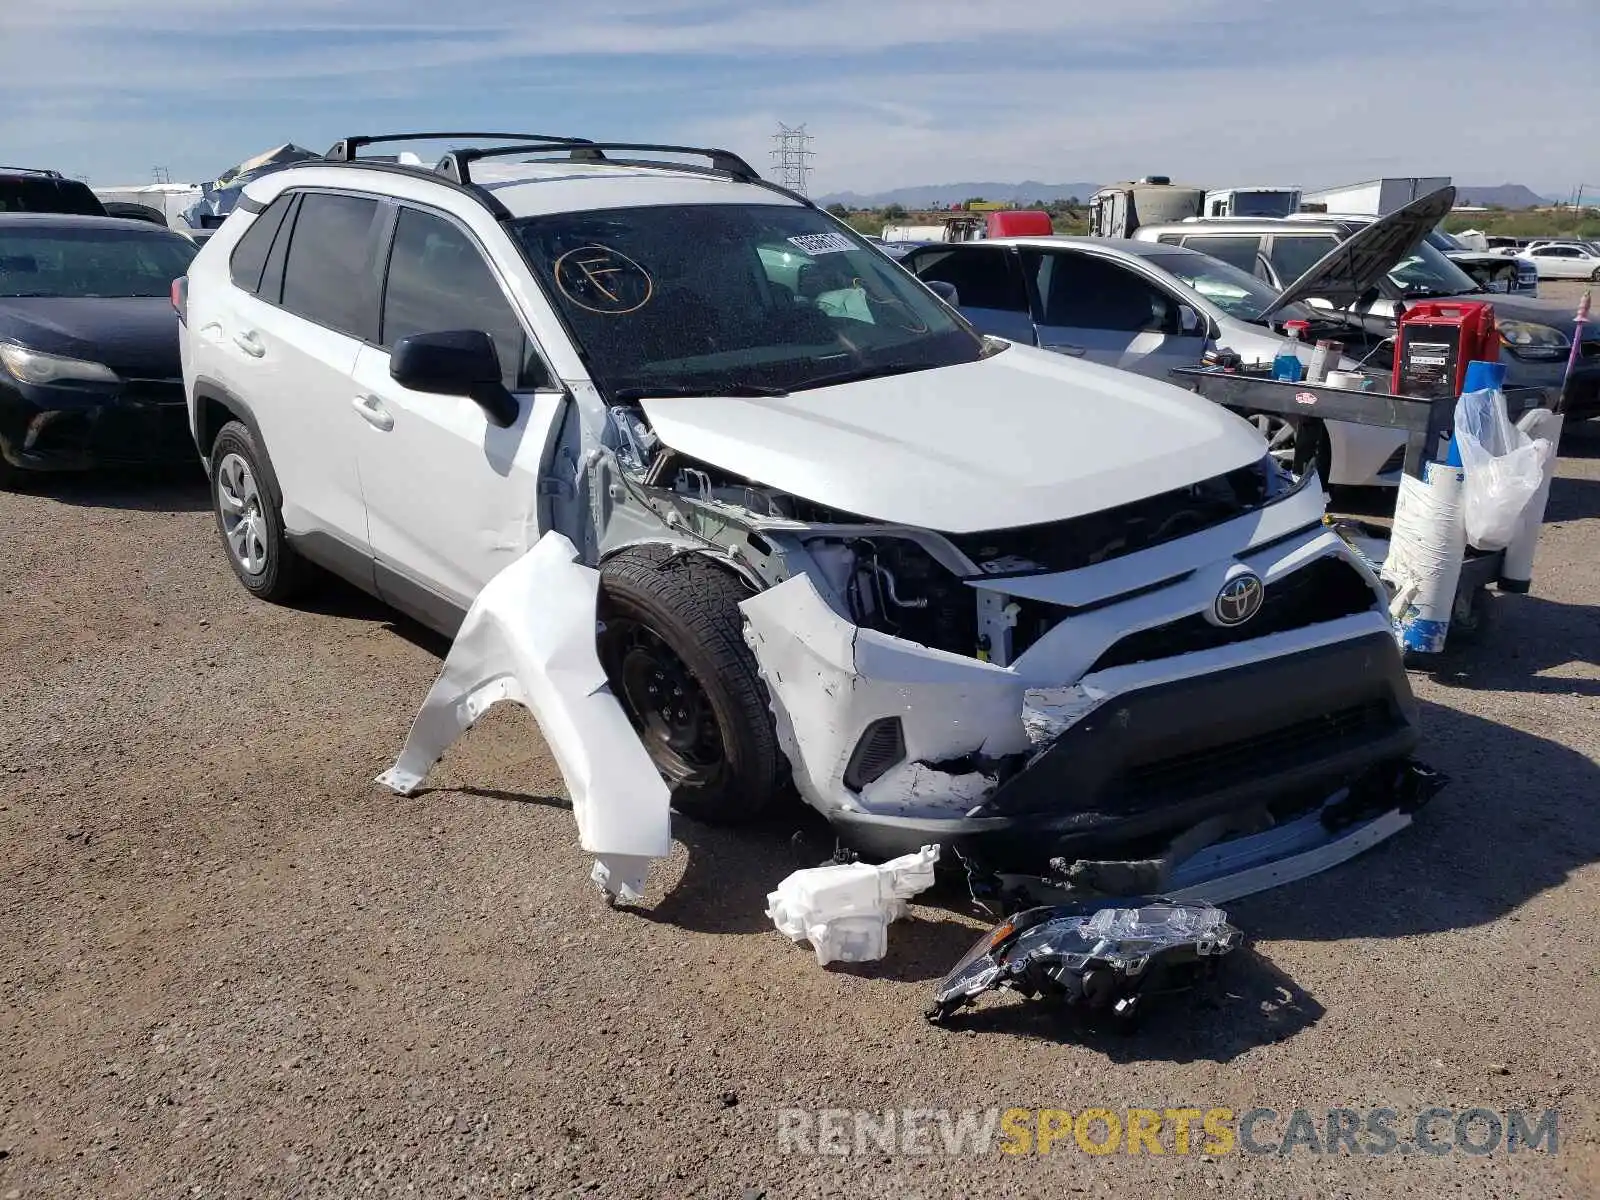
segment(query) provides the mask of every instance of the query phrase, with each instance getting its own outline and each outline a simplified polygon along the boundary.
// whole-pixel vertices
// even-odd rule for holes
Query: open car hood
[[[1325,300],[1336,309],[1351,307],[1373,288],[1383,289],[1389,272],[1450,212],[1457,192],[1452,185],[1425,196],[1372,223],[1338,245],[1280,293],[1262,315],[1266,318],[1294,303],[1313,298]]]

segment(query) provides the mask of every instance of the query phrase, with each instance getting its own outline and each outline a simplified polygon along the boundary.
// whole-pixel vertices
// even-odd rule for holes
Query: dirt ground
[[[1454,778],[1409,831],[1336,871],[1229,906],[1252,942],[1211,990],[1172,1001],[1131,1037],[1075,1026],[998,996],[951,1030],[921,1020],[932,988],[982,927],[951,895],[891,929],[889,958],[869,967],[827,971],[768,927],[763,895],[818,850],[793,820],[735,833],[675,821],[676,848],[637,909],[608,909],[593,891],[556,770],[527,714],[497,709],[444,761],[421,796],[401,800],[375,787],[440,665],[444,644],[342,588],[299,612],[254,603],[228,574],[199,481],[75,480],[0,500],[0,1197],[549,1196],[742,1198],[1147,1195],[1584,1197],[1600,1194],[1600,987],[1600,422],[1569,431],[1531,595],[1495,597],[1490,644],[1435,677],[1412,675],[1426,711],[1426,759]],[[801,1155],[779,1141],[780,1111],[1031,1108],[1393,1108],[1408,1116],[1429,1107],[1559,1110],[1559,1149],[1475,1155],[1086,1155],[1069,1138],[1047,1155]]]

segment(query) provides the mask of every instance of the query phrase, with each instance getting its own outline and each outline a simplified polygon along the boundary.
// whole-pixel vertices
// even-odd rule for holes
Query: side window
[[[918,252],[908,259],[908,264],[916,276],[928,282],[947,282],[957,289],[959,303],[962,308],[977,308],[1026,313],[1029,306],[1020,281],[1015,277],[1007,252],[998,249],[975,248],[969,249],[930,250]]]
[[[415,334],[474,329],[488,333],[494,341],[506,386],[513,390],[537,388],[549,382],[544,367],[476,243],[459,227],[439,216],[411,208],[400,209],[388,266],[382,309],[380,343],[388,350],[401,338]]]
[[[233,283],[243,290],[255,293],[260,289],[263,273],[269,253],[293,199],[291,193],[280,196],[258,215],[236,245],[230,258],[230,272]]]
[[[304,194],[291,232],[284,269],[281,304],[287,309],[318,324],[366,341],[376,335],[376,279],[375,266],[378,207],[376,199],[314,192]]]
[[[1249,274],[1260,275],[1257,259],[1261,251],[1261,238],[1257,236],[1191,236],[1185,238],[1183,245],[1187,248],[1196,250],[1228,263]]]
[[[1269,253],[1269,259],[1280,285],[1286,287],[1301,276],[1338,244],[1336,238],[1321,236],[1296,236],[1274,235]]]
[[[1042,325],[1127,332],[1178,332],[1177,302],[1169,295],[1118,262],[1092,255],[1065,253],[1041,253],[1034,265],[1043,311]]]

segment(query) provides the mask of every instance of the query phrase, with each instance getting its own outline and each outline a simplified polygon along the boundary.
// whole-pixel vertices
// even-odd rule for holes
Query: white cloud
[[[1447,173],[1472,182],[1518,178],[1550,188],[1597,175],[1592,55],[1600,36],[1600,8],[1590,0],[1538,0],[1513,10],[1491,0],[1413,0],[1396,11],[1382,0],[1345,0],[1332,27],[1303,9],[1259,0],[1125,0],[1109,5],[1041,5],[1015,11],[958,0],[815,0],[803,6],[767,0],[478,0],[441,21],[439,5],[418,0],[52,0],[2,0],[0,106],[8,152],[96,174],[142,176],[155,161],[201,176],[277,140],[318,143],[353,129],[411,122],[454,124],[461,112],[504,111],[506,122],[623,136],[693,138],[727,144],[761,164],[776,121],[806,122],[817,137],[817,188],[862,190],[961,179],[1103,179],[1158,170],[1204,182],[1248,176],[1312,185],[1375,173]],[[1538,55],[1506,54],[1517,27],[1565,33],[1541,40]]]

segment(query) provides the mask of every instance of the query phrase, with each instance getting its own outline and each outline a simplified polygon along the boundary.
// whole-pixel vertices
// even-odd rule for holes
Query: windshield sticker
[[[642,309],[653,298],[653,280],[641,265],[617,251],[602,245],[586,245],[565,253],[554,262],[553,275],[563,295],[577,307],[602,315],[625,315]]]
[[[789,237],[788,241],[803,252],[813,257],[833,253],[848,252],[857,249],[856,244],[843,234],[831,232]]]

